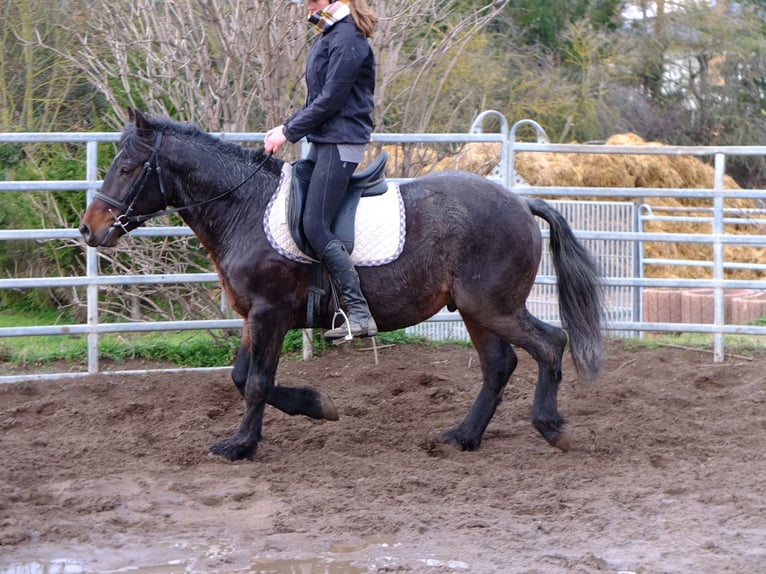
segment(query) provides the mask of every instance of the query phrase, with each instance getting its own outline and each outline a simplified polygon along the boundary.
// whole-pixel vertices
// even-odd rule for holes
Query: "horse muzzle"
[[[122,234],[120,229],[111,226],[111,225],[98,231],[95,231],[88,225],[84,223],[80,225],[79,230],[86,244],[91,247],[113,247],[117,242],[119,238]]]
[[[88,210],[83,218],[79,227],[79,231],[86,244],[91,247],[112,247],[116,245],[120,237],[126,233],[126,229],[115,222],[115,219],[109,211],[104,214],[94,214]]]

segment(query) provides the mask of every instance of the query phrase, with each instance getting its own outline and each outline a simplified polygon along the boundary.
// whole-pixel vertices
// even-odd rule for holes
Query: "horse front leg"
[[[283,341],[287,328],[279,318],[278,314],[268,308],[258,313],[252,312],[247,322],[250,336],[249,352],[241,350],[232,376],[241,376],[245,367],[243,355],[247,357],[247,375],[243,384],[235,378],[237,385],[245,400],[245,409],[238,430],[232,437],[217,441],[211,449],[211,453],[231,460],[250,459],[254,457],[261,436],[264,410],[272,392]]]
[[[275,384],[267,398],[268,404],[291,416],[302,415],[318,420],[339,421],[339,413],[331,397],[325,393],[310,386],[294,387],[287,387]]]
[[[464,322],[470,334],[473,344],[479,355],[483,378],[482,386],[467,416],[457,427],[445,431],[439,438],[443,442],[454,444],[463,450],[477,450],[480,446],[483,435],[501,400],[503,391],[510,377],[517,365],[518,359],[511,345],[496,335],[490,332],[468,317],[464,317]]]
[[[268,404],[289,415],[302,415],[319,420],[339,421],[339,414],[332,398],[324,392],[309,386],[297,387],[286,387],[279,385],[274,385],[267,398]],[[244,397],[251,356],[250,336],[247,323],[243,330],[243,341],[237,353],[231,376],[240,394]]]
[[[263,416],[266,402],[264,398],[254,398],[246,401],[246,407],[238,431],[232,437],[217,441],[210,449],[211,454],[221,456],[232,461],[245,459],[252,460],[262,436],[261,432]]]

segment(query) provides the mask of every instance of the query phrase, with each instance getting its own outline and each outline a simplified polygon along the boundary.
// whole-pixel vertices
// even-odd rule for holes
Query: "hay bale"
[[[498,166],[501,147],[501,143],[481,142],[466,142],[455,155],[444,158],[434,165],[433,171],[458,170],[469,171],[480,175],[487,176]]]
[[[695,156],[522,153],[516,158],[516,169],[531,185],[544,186],[706,189],[712,189],[714,182],[714,168]],[[655,242],[645,244],[644,254],[649,258],[712,261],[712,246],[695,244]],[[712,269],[707,267],[689,266],[683,267],[649,266],[646,271],[647,276],[669,278],[712,278]],[[711,234],[711,224],[703,222],[660,222],[649,222],[644,229],[649,232],[686,233]],[[766,263],[766,248],[755,248],[747,246],[725,246],[724,259],[730,262]],[[674,207],[695,207],[712,208],[714,201],[705,199],[661,197],[645,197],[643,203],[653,208]],[[636,134],[617,134],[606,140],[606,145],[658,146],[663,144],[645,141]],[[726,273],[727,278],[752,279],[763,278],[763,271],[733,270]],[[725,199],[725,208],[740,209],[757,207],[751,199]],[[753,227],[748,225],[726,224],[725,233],[754,234]],[[729,176],[725,176],[724,189],[738,189],[739,185]],[[583,199],[607,201],[626,198],[579,197]],[[642,198],[638,190],[634,198]]]
[[[697,158],[692,156],[627,155],[547,153],[523,152],[516,156],[516,170],[532,185],[545,186],[600,187],[697,188],[712,188],[714,179],[714,169]],[[664,144],[645,141],[635,134],[619,134],[608,138],[605,145],[648,146],[659,146]],[[729,189],[739,188],[735,181],[727,176],[724,186]]]
[[[532,186],[545,186],[619,188],[637,188],[635,199],[643,198],[639,188],[711,189],[714,184],[714,168],[695,156],[543,153],[522,152],[516,155],[515,170]],[[468,142],[452,153],[438,152],[428,145],[408,144],[377,146],[370,152],[372,156],[383,148],[390,153],[388,175],[392,177],[409,177],[437,171],[460,169],[487,176],[499,164],[500,143]],[[644,244],[645,255],[650,258],[712,261],[712,248],[707,245],[658,242]],[[690,266],[684,267],[648,266],[646,276],[657,277],[712,278],[712,269],[708,267]],[[649,222],[644,229],[650,232],[711,234],[711,224],[703,222],[660,222]],[[766,249],[743,246],[725,246],[725,261],[757,263],[766,262]],[[652,197],[641,200],[655,210],[665,207],[712,207],[713,200]],[[635,133],[615,134],[606,141],[607,146],[662,146],[657,142],[647,142]],[[727,271],[728,278],[761,278],[765,273],[743,270]],[[739,209],[756,207],[752,200],[725,199],[725,207]],[[748,225],[726,224],[725,233],[754,234],[753,227]],[[626,201],[630,198],[584,197],[575,199],[606,201]],[[724,182],[725,189],[738,189],[736,182],[727,175]]]

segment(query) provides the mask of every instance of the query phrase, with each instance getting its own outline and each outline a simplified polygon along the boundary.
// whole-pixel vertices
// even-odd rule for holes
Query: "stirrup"
[[[344,337],[331,339],[333,345],[338,345],[353,340],[353,335],[351,331],[351,326],[350,321],[347,315],[343,309],[339,307],[334,313],[330,330],[334,330],[341,327],[336,327],[336,320],[339,315],[345,323],[347,333]]]

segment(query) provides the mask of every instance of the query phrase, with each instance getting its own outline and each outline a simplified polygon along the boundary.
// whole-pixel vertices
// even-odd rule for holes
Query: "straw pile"
[[[579,154],[520,153],[516,161],[516,169],[531,185],[546,186],[562,185],[592,187],[706,188],[713,188],[713,168],[694,156],[684,156]],[[613,136],[606,141],[606,145],[645,146],[658,146],[663,145],[655,142],[646,142],[635,134],[621,134]],[[726,178],[725,187],[731,189],[739,188],[734,180]]]
[[[698,158],[691,156],[622,155],[523,153],[516,158],[516,169],[531,185],[548,186],[578,186],[592,187],[712,189],[714,184],[714,168]],[[645,243],[645,257],[712,262],[712,246],[674,242]],[[658,222],[645,224],[646,232],[658,232],[711,235],[713,224],[705,222]],[[646,271],[648,276],[659,277],[712,278],[711,267],[683,266],[650,266]],[[646,197],[642,202],[651,207],[656,215],[671,215],[660,208],[675,207],[713,208],[713,200]],[[766,247],[726,246],[724,250],[725,262],[766,263]],[[654,146],[663,145],[655,142],[646,142],[634,134],[620,134],[607,139],[606,145]],[[727,223],[724,231],[728,234],[756,234],[763,232],[766,218],[759,216],[763,223],[758,226]],[[757,207],[752,199],[724,199],[724,207],[737,210]],[[727,278],[750,279],[763,277],[762,271],[733,270],[726,273]],[[740,188],[731,177],[725,176],[724,189]],[[693,212],[679,215],[711,217],[711,213]],[[741,212],[732,217],[747,217]],[[641,194],[637,191],[635,198],[640,200]]]
[[[440,152],[428,145],[412,144],[374,146],[368,149],[368,161],[382,151],[386,151],[389,155],[386,174],[391,177],[417,177],[428,173],[451,170],[463,170],[487,176],[498,165],[500,156],[500,143],[470,142],[462,146],[455,152]]]

